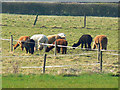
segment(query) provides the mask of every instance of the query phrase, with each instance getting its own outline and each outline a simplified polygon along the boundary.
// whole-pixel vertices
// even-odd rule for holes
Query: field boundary
[[[98,49],[90,49],[82,48],[82,49],[79,47],[64,46],[62,45],[56,45],[56,43],[54,44],[50,44],[40,43],[40,45],[47,46],[45,45],[50,45],[55,46],[55,51],[54,55],[49,55],[49,57],[53,57],[53,56],[57,57],[58,56],[71,56],[78,55],[82,55],[95,54],[93,53],[87,53],[79,54],[65,55],[56,55],[56,46],[61,47],[72,48],[84,50],[97,51],[98,54],[97,55],[98,62],[100,63],[100,71],[102,72],[103,63],[101,62],[103,62],[102,59],[102,52],[106,51],[109,52],[117,52],[120,50],[101,50],[100,48],[100,44],[98,44]],[[43,68],[43,73],[45,73],[45,68],[52,67],[63,67],[67,65],[55,66],[45,66],[46,62],[46,57],[47,55],[44,50],[44,63],[43,61],[44,65],[43,66],[39,66],[40,69],[41,68]],[[10,49],[12,53],[13,51],[13,41],[19,41],[17,40],[13,40],[13,36],[11,34],[11,39],[4,39],[0,38],[1,40],[5,40],[10,41]],[[4,57],[33,57],[33,56],[1,56]],[[38,68],[38,67],[36,66],[32,66],[34,67],[20,67],[23,68]],[[120,55],[120,54],[114,54],[108,53],[106,54],[113,55]],[[35,57],[37,56],[34,56],[34,58]],[[39,57],[38,55],[37,57]],[[68,64],[67,66],[69,66]]]
[[[82,49],[79,47],[73,47],[69,46],[57,45],[59,47],[63,47],[72,48],[84,50],[89,50],[89,49],[83,48]],[[40,43],[40,45],[47,45],[50,46],[48,45],[52,46],[56,46],[54,44],[50,44]],[[120,50],[100,50],[103,51],[109,51],[118,52]],[[5,40],[10,41],[12,39],[4,39],[0,38],[0,40]],[[97,51],[99,49],[90,49],[91,51]],[[17,40],[12,40],[15,41],[19,41]],[[118,55],[120,55],[119,53]]]

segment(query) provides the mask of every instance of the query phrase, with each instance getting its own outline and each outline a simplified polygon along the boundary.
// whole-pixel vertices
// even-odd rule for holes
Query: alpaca
[[[80,46],[78,45],[82,44],[81,47],[82,49],[84,44],[85,44],[85,48],[91,49],[91,45],[92,39],[91,35],[87,34],[83,35],[82,35],[77,43],[74,43],[72,47],[75,47]],[[88,48],[87,46],[88,44]],[[75,49],[76,48],[74,48],[74,49]]]
[[[63,39],[67,40],[66,39],[66,35],[63,33],[58,33],[60,34],[56,34],[58,35]]]
[[[58,35],[49,35],[47,36],[48,40],[48,44],[52,44],[55,40],[59,39],[63,39]]]
[[[21,47],[22,52],[24,48],[21,42],[21,41],[25,41],[31,38],[28,36],[21,36],[18,40],[17,42],[18,43],[13,46],[14,47],[14,51],[20,44]]]
[[[27,54],[28,52],[32,54],[34,53],[34,51],[35,41],[32,39],[28,39],[30,40],[22,41],[21,42],[24,47],[25,47],[26,51]]]
[[[40,43],[44,43],[47,44],[48,43],[48,39],[45,35],[41,34],[35,34],[37,35],[33,35],[30,39],[33,39],[35,42],[35,47],[37,51],[38,49],[41,50],[43,49],[43,45],[40,45]],[[47,48],[46,44],[45,46],[45,50]]]
[[[98,47],[98,42],[100,45],[100,49],[104,49],[107,50],[107,44],[108,40],[106,36],[104,35],[97,35],[94,39],[93,49],[96,49],[94,48]]]
[[[59,45],[67,46],[68,43],[67,42],[65,39],[58,39],[56,40],[56,44]],[[67,47],[60,47],[57,46],[56,49],[57,49],[57,53],[60,53],[60,48],[61,48],[61,50],[62,54],[66,54],[67,52]],[[47,46],[46,52],[48,52],[55,47],[53,46],[49,46],[48,48]],[[54,45],[55,43],[55,42],[53,43]]]

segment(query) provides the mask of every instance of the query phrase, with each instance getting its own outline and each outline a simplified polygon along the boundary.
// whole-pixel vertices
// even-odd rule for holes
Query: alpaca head
[[[72,47],[78,47],[77,46],[77,44],[74,43]],[[72,48],[74,49],[76,48]]]
[[[16,49],[16,45],[13,46],[14,50]]]

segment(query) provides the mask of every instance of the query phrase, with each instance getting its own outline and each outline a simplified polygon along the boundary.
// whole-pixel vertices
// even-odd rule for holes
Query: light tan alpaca
[[[51,35],[47,36],[48,40],[48,44],[52,44],[56,39],[63,39],[58,35]]]
[[[28,36],[21,36],[18,40],[17,42],[18,43],[13,46],[14,47],[14,51],[20,44],[21,47],[22,52],[24,48],[21,42],[21,41],[25,41],[31,38]]]
[[[100,49],[104,49],[107,50],[107,44],[108,40],[106,36],[104,35],[97,35],[94,39],[93,49],[95,49],[97,47],[98,49],[98,43],[100,43]]]

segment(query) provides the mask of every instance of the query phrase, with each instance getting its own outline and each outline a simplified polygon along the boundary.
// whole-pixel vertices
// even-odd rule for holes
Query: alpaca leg
[[[100,43],[100,49],[102,50],[104,46]]]
[[[105,46],[105,50],[107,50],[107,43]]]
[[[24,48],[21,44],[21,50],[23,51]]]
[[[65,48],[65,54],[67,54],[67,48]]]
[[[85,42],[85,48],[87,48],[87,44]]]
[[[31,49],[31,54],[35,53],[34,52],[34,46],[32,46]]]
[[[88,48],[91,49],[91,43],[88,43]]]
[[[31,48],[28,49],[29,53],[31,53]]]
[[[66,48],[64,46],[62,49],[62,54],[66,54]]]
[[[36,41],[35,44],[35,50],[38,50],[38,47],[37,49],[38,45]]]
[[[83,44],[85,43],[82,43],[81,48],[83,48]]]
[[[25,47],[26,51],[27,54],[28,52],[28,48]]]
[[[62,46],[61,51],[63,55],[64,53],[64,48]]]
[[[60,53],[60,47],[57,47],[57,53]]]

